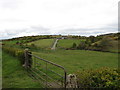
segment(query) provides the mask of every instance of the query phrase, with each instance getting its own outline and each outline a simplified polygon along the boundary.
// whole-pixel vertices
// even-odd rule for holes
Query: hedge
[[[16,48],[5,46],[4,47],[3,45],[2,50],[11,55],[18,58],[20,60],[21,64],[24,64],[25,57],[24,56],[24,50]]]
[[[120,70],[116,68],[113,68],[104,67],[94,70],[85,70],[76,72],[78,85],[79,88],[113,88],[115,89],[120,88]]]

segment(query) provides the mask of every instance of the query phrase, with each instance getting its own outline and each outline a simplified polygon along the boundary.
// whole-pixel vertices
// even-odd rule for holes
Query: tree
[[[34,45],[32,42],[31,47],[35,47],[35,43]]]
[[[19,41],[17,41],[16,44],[19,44]]]
[[[112,39],[109,37],[104,37],[100,42],[98,46],[102,51],[106,51],[107,50],[111,47],[112,47],[112,43],[111,45]]]
[[[92,44],[93,42],[94,44],[95,38],[94,36],[90,36],[89,38]]]
[[[77,47],[76,43],[73,43],[72,48],[76,48]]]
[[[86,45],[85,41],[84,41],[80,42],[80,43],[77,47],[77,48],[83,50],[81,49],[86,49]]]

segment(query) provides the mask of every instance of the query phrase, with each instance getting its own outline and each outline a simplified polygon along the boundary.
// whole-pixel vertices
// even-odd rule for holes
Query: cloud
[[[118,31],[118,24],[114,23],[115,24],[109,24],[105,26],[101,27],[96,27],[98,28],[94,27],[96,28],[92,27],[82,28],[69,28],[61,30],[58,31],[57,34],[61,34],[66,35],[70,34],[73,35],[78,35],[85,36],[96,35],[110,33],[117,33]]]
[[[1,32],[0,35],[0,39],[5,38],[3,39],[9,38],[18,37],[25,36],[38,35],[44,35],[51,34],[50,29],[49,28],[45,28],[40,26],[32,26],[32,27],[21,29],[19,29],[15,30],[17,29],[11,30],[6,30]]]
[[[0,39],[4,38],[4,39],[8,38],[19,37],[24,36],[39,35],[49,35],[53,34],[51,35],[58,34],[56,35],[60,34],[65,35],[71,34],[69,35],[77,35],[86,36],[95,35],[95,36],[100,34],[113,33],[118,32],[118,27],[116,26],[119,26],[115,23],[113,24],[109,24],[106,26],[100,27],[98,28],[94,27],[96,28],[92,27],[84,28],[68,27],[59,28],[58,26],[58,28],[54,28],[53,30],[53,28],[49,28],[41,26],[33,26],[26,28],[22,29],[18,29],[10,30],[9,29],[4,31],[0,33]]]
[[[118,1],[120,0],[0,0],[0,34],[1,32],[0,37],[3,38],[7,38],[19,36],[28,35],[47,34],[60,34],[58,33],[65,34],[71,34],[96,35],[100,33],[103,33],[116,32],[117,28],[118,18]]]
[[[10,9],[16,9],[18,7],[22,0],[0,0],[0,6],[1,8]]]

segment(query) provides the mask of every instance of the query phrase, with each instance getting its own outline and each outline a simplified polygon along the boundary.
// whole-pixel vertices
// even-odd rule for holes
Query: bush
[[[35,43],[34,45],[32,42],[31,47],[35,47]]]
[[[24,50],[23,50],[16,48],[4,46],[2,47],[3,51],[4,51],[13,56],[18,58],[20,60],[21,64],[24,64],[24,58],[25,60],[24,54]]]
[[[36,50],[34,49],[40,49],[40,47],[38,47],[34,44],[32,43],[30,46],[29,44],[27,48],[32,49]]]
[[[76,43],[73,43],[72,48],[76,49],[77,46]]]
[[[109,51],[109,48],[114,46],[112,44],[112,43],[114,40],[109,37],[104,37],[100,42],[98,45],[99,48],[101,48],[101,51]]]
[[[80,50],[86,49],[87,45],[85,41],[81,41],[79,45],[78,44],[77,49],[82,49]]]
[[[76,73],[78,80],[77,78],[78,83],[78,87],[81,88],[116,88],[114,89],[120,88],[120,84],[119,86],[118,81],[120,81],[120,76],[119,71],[120,73],[119,69],[115,69],[117,68],[113,69],[105,67],[102,67],[102,68],[94,70],[89,70],[79,71]]]

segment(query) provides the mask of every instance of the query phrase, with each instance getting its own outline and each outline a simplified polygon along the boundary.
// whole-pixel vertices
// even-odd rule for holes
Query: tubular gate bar
[[[30,73],[32,76],[33,77],[43,85],[44,87],[49,88],[66,88],[66,77],[67,73],[64,67],[61,66],[52,62],[41,58],[28,52],[26,56],[24,57],[28,59],[28,56],[32,57],[32,63],[30,68],[28,69],[27,69]],[[52,68],[57,68],[61,70],[62,70],[63,74],[63,75],[60,74],[54,71],[55,69],[53,70],[49,69],[51,68],[47,66],[50,66],[50,64]],[[54,76],[50,77],[52,76],[49,76],[54,74],[56,76]],[[28,60],[25,61],[28,62]],[[57,78],[58,76],[59,78],[59,79]],[[42,63],[43,61],[43,65]]]

